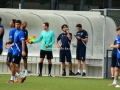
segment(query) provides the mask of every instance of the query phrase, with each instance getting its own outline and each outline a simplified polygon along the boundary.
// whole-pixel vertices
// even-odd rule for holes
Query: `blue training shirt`
[[[5,30],[4,29],[3,25],[0,25],[0,29],[1,27],[3,31],[2,32],[0,36],[0,48],[2,51],[3,47],[3,38]]]
[[[16,28],[12,28],[9,33],[9,40],[11,40],[11,38],[14,42],[14,34],[16,30]],[[8,49],[8,53],[12,53],[13,51],[13,47],[12,47]]]
[[[64,48],[68,48],[69,49],[70,48],[71,40],[69,40],[67,34],[63,33],[59,35],[57,39],[59,41],[60,39],[61,43],[61,47]],[[71,32],[70,35],[72,36]]]
[[[21,30],[16,30],[14,36],[14,42],[13,55],[21,55],[22,53],[22,41],[25,40],[24,37],[24,32]]]
[[[117,56],[117,49],[115,48],[113,48],[112,54],[113,56]],[[114,42],[114,44],[115,46],[117,42],[117,38]]]
[[[120,58],[120,48],[118,48],[117,51],[117,58]],[[120,36],[118,36],[116,44],[119,44],[120,46]]]
[[[76,36],[78,36],[84,39],[87,38],[88,38],[88,34],[86,30],[81,30],[83,31],[78,31],[76,34]],[[77,46],[80,47],[86,47],[86,42],[81,41],[83,40],[78,40],[77,38],[77,43],[78,41]]]

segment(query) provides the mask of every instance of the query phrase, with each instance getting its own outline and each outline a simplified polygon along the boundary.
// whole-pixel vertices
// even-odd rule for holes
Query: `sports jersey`
[[[83,30],[82,31],[78,31],[76,34],[76,36],[80,36],[79,37],[84,39],[87,38],[88,38],[88,34],[87,31]],[[86,42],[85,42],[80,39],[81,40],[77,39],[77,43],[78,41],[77,46],[80,47],[86,47]]]
[[[42,43],[40,49],[43,50],[47,51],[52,51],[52,45],[54,44],[55,40],[55,36],[53,31],[51,30],[48,31],[48,32],[44,30],[43,29],[38,39],[37,39],[32,43],[37,43],[41,41],[42,39]],[[48,50],[47,50],[45,46],[48,45],[49,46]]]
[[[22,30],[16,30],[14,36],[14,42],[13,55],[21,55],[22,53],[22,41],[26,39],[24,39],[24,34]]]
[[[60,44],[62,48],[68,48],[69,49],[70,48],[71,40],[68,39],[68,34],[63,33],[59,35],[57,39],[59,42],[59,39],[61,43]],[[72,36],[71,32],[70,35]]]
[[[11,40],[11,38],[14,42],[14,34],[16,30],[16,28],[12,28],[9,33],[9,40]],[[8,53],[12,53],[13,51],[13,47],[12,47],[8,49]]]
[[[0,25],[0,28],[2,28],[2,32],[0,36],[0,48],[2,51],[3,47],[3,38],[5,30],[4,29],[3,25]]]

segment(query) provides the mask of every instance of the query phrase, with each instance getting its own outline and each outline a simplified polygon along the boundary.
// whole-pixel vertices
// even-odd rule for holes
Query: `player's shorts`
[[[117,58],[116,66],[119,70],[120,68],[120,58]]]
[[[11,63],[13,57],[11,52],[10,54],[8,51],[7,57],[7,61]]]
[[[0,51],[0,56],[2,54],[3,50],[1,48]]]
[[[28,58],[28,50],[25,50],[26,55],[21,57],[23,58],[24,61],[24,59],[27,60]]]
[[[112,54],[111,67],[115,67],[116,65],[117,58],[117,54]]]
[[[69,50],[60,50],[59,55],[59,61],[61,62],[65,62],[65,58],[67,62],[71,62],[71,51]]]
[[[12,63],[19,64],[21,60],[22,55],[13,55]]]
[[[40,58],[45,58],[46,55],[48,57],[46,58],[50,60],[53,59],[53,55],[52,51],[47,51],[41,50],[40,53]]]
[[[76,50],[76,59],[79,60],[85,61],[86,57],[86,47],[77,47]]]

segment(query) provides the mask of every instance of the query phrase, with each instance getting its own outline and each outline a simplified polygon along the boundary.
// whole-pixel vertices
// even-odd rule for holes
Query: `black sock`
[[[70,73],[72,73],[72,70],[69,70]]]
[[[48,64],[48,71],[49,69],[48,74],[52,74],[51,73],[52,64]]]
[[[63,71],[64,72],[66,72],[64,68]]]
[[[42,70],[43,64],[44,63],[40,62],[39,65],[40,74],[42,74]]]

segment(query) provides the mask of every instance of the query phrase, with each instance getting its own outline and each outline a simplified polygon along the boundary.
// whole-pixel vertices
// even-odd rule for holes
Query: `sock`
[[[84,73],[86,73],[86,70],[83,70]]]
[[[10,80],[14,80],[14,75],[13,77],[12,75]]]
[[[66,72],[64,68],[63,71],[64,72]]]
[[[113,83],[114,84],[116,85],[117,84],[117,80],[114,80]]]
[[[52,74],[51,73],[52,64],[48,64],[48,70],[49,70],[48,74]]]
[[[113,75],[110,77],[115,77]]]
[[[80,72],[82,71],[78,70],[79,73],[82,73]]]
[[[19,75],[20,75],[20,78],[24,77],[24,75],[21,71]]]
[[[25,73],[28,73],[27,69],[26,71],[25,69]]]
[[[17,80],[17,75],[15,73],[14,78],[14,80]]]
[[[69,70],[70,73],[72,73],[72,70]]]
[[[39,65],[40,74],[42,74],[42,71],[43,63],[40,62]]]

